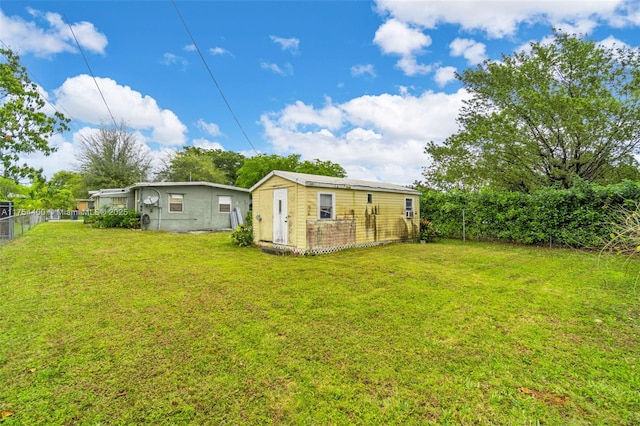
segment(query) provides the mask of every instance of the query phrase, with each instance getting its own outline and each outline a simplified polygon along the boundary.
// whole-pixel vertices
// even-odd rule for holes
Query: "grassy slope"
[[[263,423],[358,424],[465,423],[640,424],[640,336],[640,300],[633,288],[639,264],[577,252],[472,243],[400,244],[313,257],[276,257],[230,245],[229,234],[178,235],[168,233],[89,229],[78,223],[41,224],[0,251],[0,409],[14,413],[3,421],[7,424],[134,424],[138,423],[249,424]]]

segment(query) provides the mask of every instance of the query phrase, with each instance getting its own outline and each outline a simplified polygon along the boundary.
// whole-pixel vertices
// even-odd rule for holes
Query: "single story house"
[[[76,199],[76,210],[78,210],[81,214],[87,211],[93,210],[95,208],[93,199]]]
[[[267,250],[290,251],[301,254],[314,254],[331,252],[346,248],[368,246],[397,241],[416,240],[419,236],[419,208],[420,192],[400,185],[281,171],[272,171],[251,188],[253,208],[253,223],[254,243]]]
[[[242,188],[207,182],[140,182],[119,190],[101,190],[93,194],[96,209],[126,209],[138,211],[141,216],[141,226],[143,230],[161,230],[177,232],[204,230],[232,230],[238,223],[242,223],[250,208],[250,190]]]
[[[113,188],[109,189],[102,189],[95,191],[89,191],[90,196],[94,203],[94,209],[99,212],[108,210],[125,209],[131,210],[134,209],[133,195],[128,188]]]

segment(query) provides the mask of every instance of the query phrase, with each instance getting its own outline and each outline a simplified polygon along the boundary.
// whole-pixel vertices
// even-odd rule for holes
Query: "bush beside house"
[[[628,181],[613,185],[602,186],[580,181],[570,189],[562,190],[548,188],[539,190],[530,194],[489,190],[474,192],[451,191],[447,192],[425,191],[421,198],[421,218],[427,221],[438,235],[448,238],[462,238],[464,234],[467,239],[541,245],[567,246],[578,248],[601,248],[607,245],[615,226],[621,219],[621,211],[635,210],[640,202],[640,183]]]
[[[132,210],[120,209],[115,210],[108,210],[102,213],[97,213],[84,216],[84,223],[97,228],[119,228],[140,229],[140,213]]]

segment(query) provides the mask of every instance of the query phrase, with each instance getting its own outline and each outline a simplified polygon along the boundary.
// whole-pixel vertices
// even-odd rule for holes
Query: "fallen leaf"
[[[36,368],[31,368],[27,371],[29,371],[29,373],[34,373],[36,372]]]
[[[14,411],[4,410],[0,410],[0,419],[2,419],[11,416],[16,413]]]

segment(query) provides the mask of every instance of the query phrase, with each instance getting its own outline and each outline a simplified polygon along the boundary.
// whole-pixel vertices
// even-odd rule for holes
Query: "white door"
[[[287,211],[288,211],[287,204],[287,191],[286,187],[281,189],[274,189],[273,208],[273,242],[279,244],[287,244],[288,240]]]

